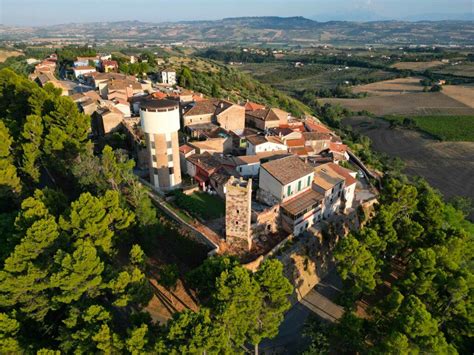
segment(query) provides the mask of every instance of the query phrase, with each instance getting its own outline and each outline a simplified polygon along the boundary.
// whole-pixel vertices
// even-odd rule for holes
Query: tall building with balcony
[[[155,100],[151,99],[142,102],[140,108],[141,125],[145,135],[145,139],[149,156],[150,183],[158,190],[163,191],[168,191],[180,186],[181,182],[181,174],[179,150],[178,132],[180,125],[179,102],[170,100]]]

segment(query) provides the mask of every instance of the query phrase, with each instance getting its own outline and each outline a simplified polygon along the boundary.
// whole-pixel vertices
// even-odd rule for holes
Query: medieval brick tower
[[[232,249],[249,251],[252,245],[251,232],[251,207],[252,181],[251,179],[247,181],[231,177],[226,186],[226,241]]]

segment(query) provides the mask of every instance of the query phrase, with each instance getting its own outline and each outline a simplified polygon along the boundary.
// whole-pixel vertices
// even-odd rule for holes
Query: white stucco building
[[[261,201],[268,204],[275,203],[280,203],[281,222],[284,229],[288,232],[297,235],[303,232],[321,220],[323,195],[313,190],[314,168],[303,162],[298,156],[293,155],[284,158],[275,160],[262,164],[260,168],[259,179],[259,197]]]
[[[247,142],[246,155],[254,155],[259,153],[275,151],[288,150],[287,147],[278,137],[272,136],[255,135],[247,137]]]
[[[177,84],[176,77],[176,72],[173,70],[166,69],[161,72],[161,81],[163,84],[167,84],[172,86]]]

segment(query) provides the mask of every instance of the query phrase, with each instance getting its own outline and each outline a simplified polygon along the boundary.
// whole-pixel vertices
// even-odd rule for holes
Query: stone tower
[[[231,177],[226,185],[226,241],[232,249],[249,251],[252,245],[251,234],[251,207],[252,185],[252,180],[244,181],[246,180]]]

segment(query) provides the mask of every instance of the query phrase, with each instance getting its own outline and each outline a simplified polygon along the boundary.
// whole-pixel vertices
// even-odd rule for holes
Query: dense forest
[[[49,85],[43,88],[8,69],[0,70],[0,263],[0,353],[167,353],[241,353],[244,345],[252,344],[257,347],[262,338],[275,336],[284,313],[290,306],[288,298],[293,288],[283,275],[281,262],[269,260],[254,274],[228,258],[211,258],[190,274],[189,284],[199,296],[201,307],[198,312],[187,311],[175,314],[165,327],[155,324],[144,309],[154,292],[147,278],[147,256],[142,246],[152,239],[165,242],[164,229],[145,189],[133,174],[134,162],[123,153],[106,146],[98,156],[93,155],[93,144],[89,141],[90,117],[79,112],[74,102]],[[164,277],[160,282],[169,283]]]

